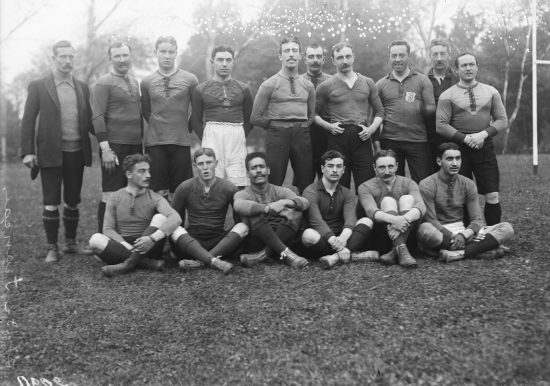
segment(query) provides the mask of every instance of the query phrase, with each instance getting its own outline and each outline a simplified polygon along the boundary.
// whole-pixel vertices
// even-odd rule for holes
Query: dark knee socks
[[[226,257],[232,253],[238,247],[242,240],[241,236],[238,233],[230,231],[220,240],[216,246],[210,250],[210,254],[215,257]]]
[[[60,220],[59,213],[58,209],[52,211],[44,209],[42,217],[43,219],[43,224],[46,235],[47,243],[50,244],[56,244],[58,240],[58,233]]]
[[[101,201],[99,204],[98,209],[97,215],[98,227],[98,233],[103,233],[103,223],[105,212],[106,207],[106,203]]]
[[[496,249],[499,245],[498,241],[490,234],[486,234],[485,238],[479,241],[470,242],[466,245],[464,253],[466,257],[473,257],[478,254],[484,252],[494,249]]]
[[[348,240],[347,244],[347,248],[352,252],[360,250],[370,234],[373,229],[364,224],[357,224],[354,228],[352,234]]]
[[[184,256],[188,256],[195,259],[210,265],[213,257],[212,254],[204,249],[199,242],[192,237],[187,233],[185,233],[179,237],[175,244],[178,252]]]
[[[121,263],[127,259],[131,256],[132,252],[128,250],[128,249],[118,242],[110,239],[105,249],[100,253],[98,255],[103,261],[110,265],[115,264]]]
[[[63,220],[65,232],[65,239],[76,239],[76,233],[79,220],[79,208],[71,209],[64,206],[63,215]]]
[[[484,214],[487,225],[493,225],[497,224],[501,222],[501,214],[502,212],[500,203],[493,204],[485,203],[484,212]]]

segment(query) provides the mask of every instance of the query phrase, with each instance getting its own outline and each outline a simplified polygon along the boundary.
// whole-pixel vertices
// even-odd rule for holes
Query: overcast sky
[[[9,83],[15,75],[30,68],[32,59],[45,46],[50,46],[58,40],[68,39],[76,46],[84,42],[89,0],[0,0],[1,30],[2,39],[34,8],[40,11],[1,44],[1,65],[4,82]],[[149,38],[153,40],[160,35],[174,35],[182,47],[193,33],[192,16],[196,5],[200,4],[200,0],[124,0],[121,4],[99,31],[99,34],[122,27],[131,35]],[[111,8],[115,0],[95,0],[97,20],[100,20]],[[249,0],[232,0],[245,13],[255,12],[259,1]]]

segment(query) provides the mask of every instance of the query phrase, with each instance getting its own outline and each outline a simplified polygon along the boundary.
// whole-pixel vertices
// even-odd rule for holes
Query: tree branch
[[[115,10],[119,7],[123,0],[117,0],[116,2],[110,10],[99,22],[95,24],[94,29],[94,31],[96,31],[100,28],[102,24],[104,24],[109,17],[113,14]]]

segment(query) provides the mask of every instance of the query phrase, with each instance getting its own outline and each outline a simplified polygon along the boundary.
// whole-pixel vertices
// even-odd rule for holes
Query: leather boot
[[[58,260],[58,248],[57,244],[48,244],[47,247],[48,251],[45,260],[46,263],[50,263],[57,262]]]
[[[127,273],[135,269],[142,257],[142,256],[135,252],[127,259],[121,263],[112,265],[108,265],[101,267],[101,271],[106,277],[110,277],[118,275]]]

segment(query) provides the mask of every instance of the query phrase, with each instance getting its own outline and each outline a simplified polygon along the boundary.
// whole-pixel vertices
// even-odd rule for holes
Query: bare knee
[[[495,204],[499,203],[499,192],[492,192],[490,193],[486,193],[485,195],[485,199],[486,203],[491,204]]]
[[[241,222],[236,224],[235,224],[231,230],[233,232],[238,234],[241,238],[245,238],[249,233],[249,228],[245,223]]]
[[[166,221],[166,217],[164,215],[160,214],[155,214],[152,219],[150,223],[150,226],[158,228]]]
[[[361,224],[366,226],[372,229],[373,227],[373,222],[370,218],[366,217],[363,217],[357,220],[356,224],[357,225]]]
[[[91,237],[89,241],[89,246],[94,252],[95,253],[100,253],[104,251],[109,241],[108,237],[100,233],[96,233],[91,236]]]
[[[397,212],[398,208],[398,205],[396,201],[393,197],[385,196],[382,200],[380,204],[380,209],[385,212]]]
[[[308,228],[303,231],[301,239],[304,246],[309,247],[316,244],[320,240],[321,236],[318,232],[311,228]]]
[[[410,210],[413,206],[415,201],[413,196],[408,194],[400,197],[399,202],[399,211],[401,212]]]

